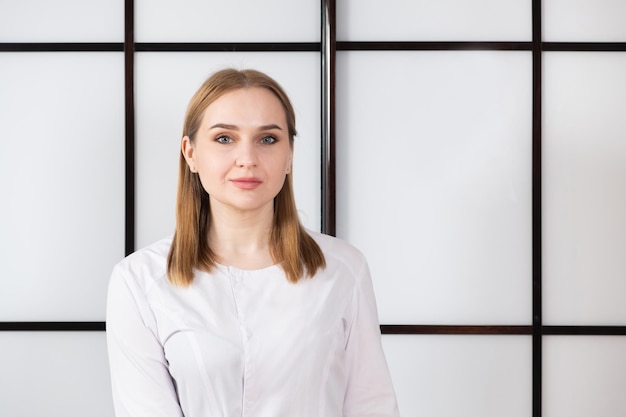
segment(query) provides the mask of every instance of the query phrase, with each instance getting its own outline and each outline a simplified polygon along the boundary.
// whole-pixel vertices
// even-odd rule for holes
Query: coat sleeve
[[[114,269],[109,284],[107,304],[106,330],[112,392],[116,417],[182,417],[182,413],[177,397],[174,383],[170,375],[162,346],[157,337],[155,320],[143,290],[139,288],[136,281],[125,275],[125,270],[118,265]]]
[[[344,404],[344,417],[399,417],[398,407],[387,363],[383,350],[376,303],[370,273],[367,263],[364,258],[356,278],[356,285],[352,310],[352,320],[346,346],[346,354],[348,378],[348,384]]]

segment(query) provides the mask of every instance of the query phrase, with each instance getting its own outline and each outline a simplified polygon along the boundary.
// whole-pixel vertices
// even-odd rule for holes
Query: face
[[[204,188],[209,195],[212,210],[224,209],[242,212],[261,210],[273,211],[273,199],[282,188],[286,175],[291,169],[293,152],[290,144],[285,112],[278,98],[267,89],[254,87],[234,90],[226,93],[208,106],[205,112],[193,143],[188,136],[182,139],[182,152],[192,172],[197,172]]]

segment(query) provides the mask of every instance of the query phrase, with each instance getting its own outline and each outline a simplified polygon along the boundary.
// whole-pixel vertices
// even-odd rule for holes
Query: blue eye
[[[215,141],[219,143],[224,144],[232,143],[234,141],[229,137],[223,135],[216,138]]]
[[[277,139],[275,137],[271,136],[266,136],[261,139],[261,143],[266,144],[273,144],[273,143],[277,142]]]

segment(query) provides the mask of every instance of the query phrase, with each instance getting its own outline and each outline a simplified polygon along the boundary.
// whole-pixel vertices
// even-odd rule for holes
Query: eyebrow
[[[230,130],[239,130],[238,126],[229,124],[221,123],[217,123],[210,127],[210,129],[220,128]],[[262,131],[271,130],[281,130],[283,129],[279,126],[275,124],[270,124],[268,125],[264,125],[259,127],[259,130],[264,130]]]

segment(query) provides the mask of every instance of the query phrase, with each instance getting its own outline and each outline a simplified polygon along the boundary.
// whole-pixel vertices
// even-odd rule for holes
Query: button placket
[[[246,309],[248,297],[245,286],[245,279],[246,271],[240,270],[236,268],[228,267],[228,274],[235,305],[235,312],[239,326],[242,343],[243,361],[243,381],[242,402],[243,416],[247,415],[255,405],[254,397],[250,390],[250,383],[255,379],[252,375],[253,364],[250,355],[249,339],[253,336],[246,322]]]

